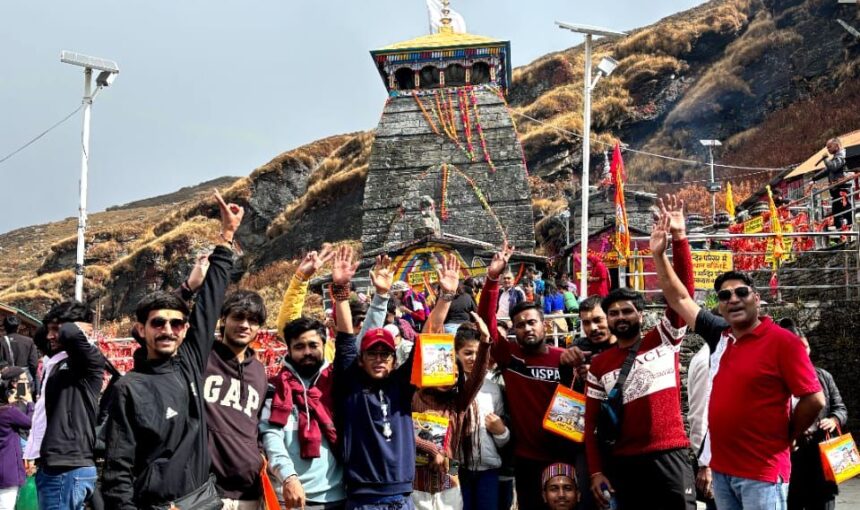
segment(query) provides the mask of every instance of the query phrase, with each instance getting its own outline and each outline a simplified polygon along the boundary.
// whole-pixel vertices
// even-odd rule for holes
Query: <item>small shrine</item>
[[[510,45],[508,41],[456,31],[452,25],[448,0],[443,0],[439,27],[436,32],[371,51],[374,63],[389,94],[372,145],[363,204],[362,243],[365,250],[370,251],[421,238],[450,234],[497,246],[505,239],[522,251],[531,252],[535,247],[534,225],[525,158],[505,96],[511,79]]]
[[[454,32],[446,0],[443,10],[442,24],[438,32],[393,44],[371,52],[380,74],[389,92],[404,92],[410,95],[413,90],[429,90],[447,87],[458,87],[491,84],[506,92],[511,79],[510,42],[472,34]]]

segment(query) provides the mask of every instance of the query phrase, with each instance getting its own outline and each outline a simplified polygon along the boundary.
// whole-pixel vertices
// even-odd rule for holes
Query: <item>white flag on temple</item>
[[[431,33],[437,33],[441,24],[443,3],[442,0],[426,0],[428,10]],[[466,33],[466,25],[463,16],[449,8],[449,16],[451,19],[451,26],[455,33]]]

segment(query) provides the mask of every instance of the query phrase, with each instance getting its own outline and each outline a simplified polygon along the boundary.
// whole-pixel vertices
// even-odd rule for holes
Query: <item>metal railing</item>
[[[808,232],[788,232],[777,234],[771,232],[749,233],[732,233],[688,234],[689,241],[694,244],[709,241],[725,241],[744,238],[776,238],[780,235],[784,238],[802,238],[823,239],[839,237],[839,245],[820,247],[816,242],[812,250],[791,251],[791,260],[784,260],[774,266],[757,268],[743,271],[753,276],[761,290],[770,289],[773,298],[780,302],[787,298],[800,298],[813,296],[814,291],[837,290],[844,293],[845,300],[860,296],[860,232],[853,230],[835,232],[812,231]],[[656,276],[655,272],[629,272],[623,265],[619,270],[619,280],[623,286],[627,286],[626,281],[628,277],[639,277]],[[769,251],[732,251],[734,256],[756,256],[769,255]],[[631,266],[638,267],[635,261],[639,259],[649,259],[650,255],[633,254],[630,258],[634,260]],[[661,293],[660,288],[646,288],[642,290],[646,295]],[[813,281],[803,281],[810,280],[802,275],[816,274],[820,277]],[[648,237],[633,237],[632,241],[647,242]],[[770,278],[775,275],[777,283],[770,285]],[[782,296],[785,291],[788,295]]]

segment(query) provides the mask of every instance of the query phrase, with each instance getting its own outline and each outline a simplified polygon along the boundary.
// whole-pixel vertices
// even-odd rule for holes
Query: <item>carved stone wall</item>
[[[387,243],[412,239],[414,226],[419,216],[418,198],[423,194],[434,198],[438,215],[442,205],[442,164],[450,164],[446,200],[449,216],[441,221],[443,232],[497,244],[503,239],[502,230],[506,231],[508,238],[519,250],[530,251],[535,247],[534,226],[528,181],[513,123],[504,103],[493,89],[475,88],[481,123],[489,154],[497,169],[493,173],[485,161],[480,139],[471,114],[475,160],[470,160],[462,149],[444,133],[431,107],[436,104],[433,94],[421,96],[422,103],[441,134],[436,134],[411,94],[389,98],[377,129],[369,164],[369,172],[364,194],[362,240],[364,250],[376,249]],[[455,89],[451,89],[457,135],[464,149],[466,142]],[[491,207],[492,214],[482,204],[482,198]],[[471,186],[464,175],[474,182]]]

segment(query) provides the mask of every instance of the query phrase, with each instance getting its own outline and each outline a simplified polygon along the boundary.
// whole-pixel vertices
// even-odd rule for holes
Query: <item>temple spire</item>
[[[441,24],[439,28],[439,33],[453,33],[453,28],[451,25],[452,19],[450,15],[451,12],[450,7],[450,0],[442,0],[442,7],[441,12],[442,16],[440,20]]]

